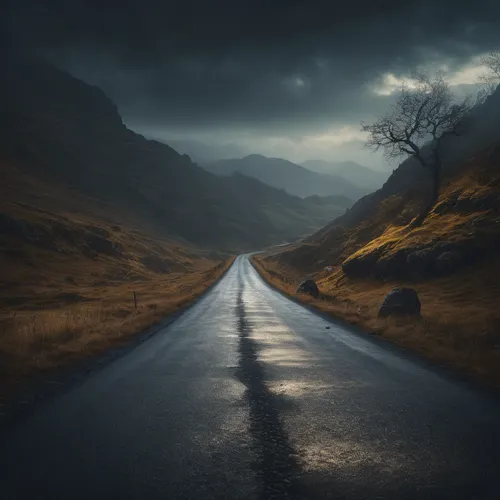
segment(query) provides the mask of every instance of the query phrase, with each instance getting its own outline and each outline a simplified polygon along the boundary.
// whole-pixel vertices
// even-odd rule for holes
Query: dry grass
[[[326,231],[322,231],[310,239],[308,244],[296,244],[280,251],[276,258],[282,266],[284,264],[305,274],[318,271],[326,266],[333,266],[375,253],[378,260],[388,260],[401,249],[418,249],[432,245],[436,242],[446,242],[458,245],[473,242],[475,247],[488,253],[490,248],[500,241],[500,216],[497,208],[488,210],[475,205],[479,201],[500,196],[500,169],[497,163],[488,160],[488,155],[484,153],[463,166],[455,176],[444,180],[439,200],[421,227],[410,228],[411,219],[419,213],[421,200],[410,195],[390,195],[378,202],[365,208],[362,219],[353,225],[337,226],[333,223]],[[449,210],[442,208],[459,201],[466,200],[472,208],[463,210]]]
[[[207,253],[165,238],[134,215],[114,213],[113,207],[100,204],[77,193],[71,193],[66,186],[54,186],[38,180],[12,167],[2,166],[7,182],[0,185],[0,225],[4,224],[0,242],[0,380],[3,392],[41,371],[59,367],[119,344],[192,301],[216,281],[233,261],[228,255]],[[96,234],[104,250],[88,248],[88,241]],[[119,248],[119,252],[105,252],[111,244]],[[133,291],[138,297],[138,308],[134,308]],[[5,217],[12,221],[5,226]]]
[[[500,214],[487,200],[500,199],[500,171],[497,161],[486,152],[473,159],[456,173],[454,177],[445,180],[438,202],[420,227],[413,228],[409,223],[415,214],[416,199],[392,195],[367,208],[363,218],[356,225],[345,227],[331,227],[320,234],[308,244],[296,245],[256,257],[254,261],[258,270],[269,283],[293,296],[298,283],[307,276],[313,278],[325,296],[323,300],[315,300],[305,295],[296,296],[301,300],[403,346],[413,349],[430,358],[465,370],[490,383],[500,386],[500,259],[495,251],[500,241]],[[440,278],[416,281],[378,281],[369,277],[369,272],[361,279],[345,276],[341,264],[360,257],[370,262],[386,261],[402,250],[406,252],[422,248],[430,248],[437,242],[453,243],[457,249],[471,247],[481,258],[474,260],[473,266]],[[377,318],[379,308],[385,296],[393,287],[404,285],[416,289],[422,302],[422,320],[416,321]]]
[[[314,275],[325,298],[316,300],[309,296],[295,293],[296,288],[302,277],[291,268],[280,267],[275,260],[265,260],[261,257],[256,257],[253,262],[260,273],[268,283],[286,293],[314,307],[361,327],[366,331],[383,337],[441,363],[448,364],[465,371],[490,384],[500,386],[500,309],[497,304],[500,293],[500,258],[472,270],[465,270],[449,277],[423,283],[395,283],[348,279],[339,268]],[[418,321],[399,319],[378,319],[377,314],[384,297],[394,287],[406,284],[416,288],[422,303],[422,319]]]
[[[49,309],[29,310],[24,309],[8,310],[4,309],[0,321],[1,334],[0,341],[0,356],[2,360],[0,378],[4,382],[12,383],[21,381],[37,372],[66,365],[77,359],[97,353],[126,341],[133,335],[157,322],[167,315],[188,304],[202,293],[222,275],[232,262],[232,258],[201,270],[154,279],[147,282],[135,282],[116,284],[91,291],[87,290],[86,301],[78,304],[66,304],[61,302],[58,307],[52,305]],[[138,308],[134,309],[133,294],[135,289],[138,300]]]

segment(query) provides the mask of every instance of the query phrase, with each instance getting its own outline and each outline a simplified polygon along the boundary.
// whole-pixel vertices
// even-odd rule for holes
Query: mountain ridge
[[[342,177],[353,184],[359,186],[368,191],[373,191],[380,188],[389,176],[389,172],[380,172],[350,160],[342,161],[307,160],[299,164],[315,172],[326,174],[334,174]]]
[[[309,215],[309,202],[262,184],[250,183],[250,179],[219,178],[193,163],[188,155],[181,155],[169,146],[154,140],[149,140],[126,127],[115,104],[100,90],[56,68],[38,61],[9,59],[5,62],[6,76],[0,84],[2,112],[0,117],[1,129],[2,159],[37,176],[62,181],[94,197],[113,203],[126,213],[139,212],[159,231],[169,236],[177,236],[195,245],[229,249],[254,249],[314,232],[331,218],[331,200],[325,202],[323,211],[316,201]],[[274,211],[280,224],[273,223],[269,215]]]
[[[285,159],[273,157],[268,157],[258,154],[252,154],[240,159],[221,160],[203,166],[207,170],[220,176],[226,176],[236,171],[245,175],[256,178],[270,186],[282,189],[293,195],[304,197],[316,195],[322,196],[343,195],[354,200],[365,194],[365,190],[359,188],[340,176],[321,174],[312,171],[302,166]]]

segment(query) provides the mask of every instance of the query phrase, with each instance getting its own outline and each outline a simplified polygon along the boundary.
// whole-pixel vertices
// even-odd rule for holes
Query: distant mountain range
[[[300,164],[304,167],[317,173],[339,176],[367,192],[374,191],[380,188],[389,176],[389,172],[385,173],[376,171],[367,167],[361,165],[353,161],[341,161],[335,162],[320,160],[309,160]]]
[[[314,198],[302,199],[243,175],[220,178],[195,165],[189,157],[160,142],[149,140],[125,127],[114,103],[101,90],[44,63],[9,58],[1,63],[6,76],[0,80],[0,174],[8,178],[7,168],[15,167],[30,179],[30,187],[39,183],[58,187],[52,192],[69,193],[74,192],[88,201],[88,210],[103,204],[129,221],[162,235],[200,247],[237,251],[257,248],[298,238],[319,229],[334,217],[343,213],[351,202],[344,200]],[[38,203],[19,189],[10,193],[13,204]],[[66,203],[60,202],[62,212]]]
[[[239,159],[231,159],[221,160],[204,165],[207,170],[220,176],[227,176],[236,173],[255,178],[273,187],[283,189],[290,194],[302,197],[315,196],[338,196],[354,201],[370,190],[359,186],[340,175],[319,173],[281,158],[269,158],[255,153]]]

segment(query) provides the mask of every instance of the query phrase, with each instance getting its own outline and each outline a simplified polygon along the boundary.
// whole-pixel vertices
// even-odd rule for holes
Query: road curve
[[[241,255],[220,282],[195,305],[164,330],[26,418],[0,433],[0,495],[2,499],[262,499],[500,499],[500,408],[497,401],[385,345],[352,332],[326,320],[280,295],[263,282],[246,257]]]

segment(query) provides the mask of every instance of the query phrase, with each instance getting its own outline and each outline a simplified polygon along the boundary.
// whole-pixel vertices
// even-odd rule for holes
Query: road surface
[[[193,307],[164,330],[27,417],[0,433],[0,498],[5,499],[259,499],[286,498],[295,499],[500,499],[500,413],[497,401],[380,342],[371,340],[328,321],[268,288],[244,256],[240,256],[222,280]]]

